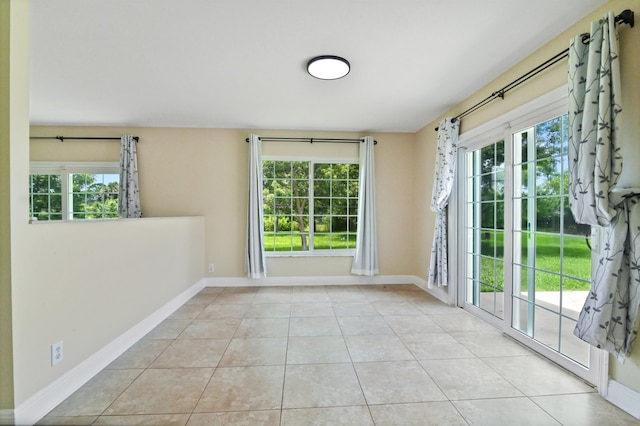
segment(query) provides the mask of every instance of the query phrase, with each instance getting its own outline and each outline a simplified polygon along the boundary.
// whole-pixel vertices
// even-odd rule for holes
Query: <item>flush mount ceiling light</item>
[[[330,55],[323,55],[312,58],[308,63],[307,66],[308,73],[315,78],[326,80],[333,80],[341,78],[347,75],[350,70],[350,65],[348,61],[342,57]]]

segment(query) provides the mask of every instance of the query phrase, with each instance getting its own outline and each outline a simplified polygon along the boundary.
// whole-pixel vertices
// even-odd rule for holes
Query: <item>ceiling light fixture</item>
[[[307,66],[308,73],[313,77],[324,80],[333,80],[341,78],[347,75],[350,70],[350,63],[345,59],[341,57],[332,55],[323,55],[312,58],[308,63]]]

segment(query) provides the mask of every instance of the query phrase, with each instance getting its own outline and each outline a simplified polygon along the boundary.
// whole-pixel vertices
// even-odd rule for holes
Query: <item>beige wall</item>
[[[437,142],[437,133],[431,128],[426,128],[417,133],[413,162],[414,171],[414,178],[416,182],[424,182],[423,185],[416,184],[414,188],[414,212],[416,219],[414,225],[417,236],[415,240],[413,274],[427,281],[430,264],[431,249],[435,223],[435,215],[430,209],[434,176],[435,157]]]
[[[637,143],[640,133],[640,59],[637,51],[640,44],[640,30],[620,25],[620,38],[622,85],[624,117],[622,131],[625,143],[624,153],[625,165],[622,181],[638,186],[637,169],[636,165],[640,163],[640,144]],[[557,53],[567,48],[570,39],[576,35],[589,31],[591,22],[601,18],[609,11],[619,13],[625,9],[634,9],[638,13],[639,2],[635,0],[612,0],[571,27],[527,58],[470,97],[454,107],[442,116],[455,116]],[[505,113],[567,83],[567,75],[566,66],[557,65],[507,94],[504,100],[497,100],[461,120],[461,134]],[[631,357],[624,365],[610,357],[610,372],[611,378],[640,393],[640,349],[637,348]],[[427,169],[435,154],[436,136],[434,129],[442,117],[423,128],[417,135],[416,160],[417,173],[428,173]],[[422,257],[430,248],[432,233],[433,214],[428,213],[423,215],[429,205],[431,193],[418,191],[416,198],[418,218],[418,224],[422,237],[418,239],[416,251]],[[420,257],[417,261],[422,277],[426,265]]]
[[[13,311],[14,341],[15,398],[17,406],[155,312],[169,301],[201,280],[204,255],[204,219],[200,217],[159,218],[56,223],[38,223],[24,226],[17,249],[13,249],[14,265]],[[51,367],[50,345],[63,340],[64,348],[64,361]]]
[[[10,87],[11,77],[9,73],[10,55],[10,18],[11,4],[7,2],[0,2],[0,75],[10,77],[0,79],[0,410],[9,410],[13,408],[13,386],[11,292],[11,282],[10,229],[11,225],[10,216]],[[0,415],[0,425],[2,420]]]
[[[15,38],[17,34],[16,28],[12,28],[12,21],[17,25],[22,21],[17,13],[21,6],[11,2],[1,1],[0,6],[0,75],[4,77],[0,78],[0,423],[11,419],[3,419],[2,411],[7,410],[12,410],[14,405],[13,390],[12,316],[11,289],[11,172],[11,148],[10,144],[13,127],[11,94],[14,88],[20,88],[19,77],[11,72],[13,47],[18,45]]]
[[[125,131],[140,137],[138,152],[141,201],[144,217],[203,215],[206,220],[205,242],[206,246],[206,260],[202,267],[209,263],[215,263],[215,273],[205,273],[212,277],[244,277],[244,242],[246,215],[248,144],[244,141],[251,132],[265,136],[355,138],[364,134],[349,133],[206,129],[162,128],[99,128],[83,127],[69,128],[33,126],[31,135],[98,136],[118,136]],[[378,142],[375,149],[380,263],[380,275],[407,274],[411,272],[413,259],[413,164],[412,160],[415,135],[399,133],[377,133],[372,135]],[[58,161],[70,158],[76,161],[117,161],[119,157],[119,145],[117,141],[81,141],[31,140],[31,160],[36,161]],[[283,257],[267,259],[268,276],[333,276],[350,275],[351,257]],[[358,144],[321,144],[264,142],[264,155],[309,155],[319,158],[358,158]]]
[[[0,321],[0,421],[6,421],[4,409],[11,412],[17,400],[14,387],[18,380],[15,376],[15,366],[14,361],[16,353],[14,343],[16,323],[12,316],[19,308],[14,305],[16,268],[13,254],[19,244],[21,224],[25,224],[26,220],[21,220],[28,211],[25,207],[27,198],[23,181],[28,178],[26,167],[28,161],[29,79],[28,57],[29,51],[29,4],[27,0],[1,1],[0,8],[0,90],[0,151],[1,155],[0,180],[0,232],[1,236],[0,251]]]

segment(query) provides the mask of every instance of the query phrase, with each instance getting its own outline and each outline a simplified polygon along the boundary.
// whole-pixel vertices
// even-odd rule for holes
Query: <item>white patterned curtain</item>
[[[578,319],[574,334],[591,345],[607,350],[623,362],[630,351],[638,330],[638,307],[640,303],[640,221],[640,188],[615,188],[622,170],[621,139],[618,131],[621,109],[618,41],[614,13],[609,13],[602,20],[592,23],[589,44],[584,44],[581,35],[571,40],[569,54],[569,176],[570,207],[577,222],[594,226],[603,226],[606,236],[591,281],[591,290]]]
[[[245,256],[245,268],[248,276],[255,279],[265,277],[267,273],[264,249],[263,208],[262,177],[262,143],[259,136],[251,134],[249,137],[249,179],[248,202],[247,227],[247,244]]]
[[[120,170],[119,191],[119,216],[122,218],[139,218],[142,216],[140,204],[138,180],[137,154],[136,147],[136,142],[132,135],[122,135],[121,140]]]
[[[432,195],[431,210],[436,213],[436,218],[431,256],[428,285],[442,287],[448,285],[447,233],[447,206],[454,182],[456,166],[457,144],[459,133],[459,120],[452,122],[452,118],[444,118],[438,126],[437,152],[434,181]]]
[[[376,215],[375,184],[374,143],[373,137],[367,136],[360,145],[358,209],[358,224],[356,242],[356,248],[351,270],[352,274],[372,276],[378,273],[378,261]]]

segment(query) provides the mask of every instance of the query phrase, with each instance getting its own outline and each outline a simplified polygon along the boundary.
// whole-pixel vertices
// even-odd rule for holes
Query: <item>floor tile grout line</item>
[[[393,328],[385,318],[384,314],[382,317],[385,322],[393,332],[395,336],[402,344],[405,348],[411,355],[412,356],[414,361],[418,362],[421,366],[420,362],[415,355],[410,349],[407,345],[398,334],[394,328]]]
[[[528,397],[528,396],[525,391],[521,389],[514,383],[510,380],[504,374],[490,366],[482,357],[476,356],[477,359],[489,370],[494,372],[500,377],[520,392],[521,392],[523,396]]]
[[[287,366],[289,344],[290,339],[291,319],[291,312],[293,308],[293,303],[291,303],[290,308],[288,321],[287,334],[286,338],[287,340],[285,351],[285,356],[283,372],[282,385],[281,399],[280,404],[280,412],[279,425],[281,426],[282,424],[284,401],[286,382]]]
[[[375,424],[374,418],[370,408],[369,403],[360,378],[355,367],[352,355],[346,340],[346,337],[342,328],[340,324],[336,319],[341,332],[341,336],[347,350],[347,354],[349,355],[350,363],[352,369],[357,380],[368,412],[370,417],[373,424]]]
[[[563,426],[563,423],[558,419],[554,416],[550,412],[545,409],[534,400],[532,396],[528,396],[527,394],[527,399],[531,401],[534,405],[538,407],[544,412],[561,425]],[[555,396],[557,395],[552,395]]]
[[[92,424],[98,421],[99,418],[105,415],[105,414],[108,410],[118,399],[126,390],[128,390],[131,385],[143,374],[146,369],[143,369],[126,387],[122,390],[96,418],[96,419]],[[103,371],[105,370],[100,370]]]
[[[202,390],[196,402],[193,407],[185,425],[188,424],[195,411],[200,403],[205,392],[212,380],[218,367],[220,362],[224,356],[230,345],[233,337],[227,342],[225,349],[222,353],[219,360],[217,362],[215,367],[213,368],[210,376]],[[239,323],[234,334],[236,333],[240,325]],[[213,300],[208,306],[206,307],[213,305]],[[223,293],[221,292],[213,299],[215,300],[219,294]],[[193,324],[193,320],[192,322],[191,324]]]
[[[392,330],[397,338],[398,338],[413,357],[415,362],[417,362],[418,366],[423,370],[450,404],[454,407],[464,420],[464,421],[468,423],[465,417],[459,411],[455,406],[450,398],[438,382],[428,371],[419,359],[415,355],[410,349],[404,341],[387,321],[383,314],[383,318]],[[444,332],[452,338],[454,337],[449,332],[443,329]],[[421,310],[422,315],[427,316]],[[471,353],[476,357],[475,354]]]
[[[199,397],[189,415],[189,419],[187,420],[187,424],[195,412],[195,411],[202,400],[202,398],[208,387],[211,383],[216,371],[219,367],[220,362],[223,358],[229,347],[242,322],[240,321],[234,332],[234,333],[227,343],[227,345],[220,358],[216,364],[216,367],[214,367],[210,377],[200,393]],[[212,305],[214,301],[218,298],[218,296],[224,292],[224,290],[219,293],[216,296],[213,300],[207,307]]]
[[[171,342],[151,360],[147,366],[143,368],[141,372],[120,392],[102,412],[98,417],[96,421],[107,412],[124,393],[138,380],[163,353],[174,343],[177,338],[172,339],[156,339],[159,340],[171,340]],[[134,343],[134,345],[144,340],[146,335]],[[99,372],[102,372],[106,370],[108,366],[103,369]],[[145,339],[148,340],[157,340],[155,339]],[[128,349],[127,350],[131,349],[133,345]],[[137,370],[135,369],[128,369],[131,370]],[[181,334],[179,332],[178,336]]]
[[[122,390],[100,414],[98,414],[96,419],[93,423],[97,422],[98,418],[105,416],[106,411],[135,383],[147,370],[152,369],[151,365],[176,341],[177,337],[173,339],[145,339],[148,340],[172,340],[172,343],[170,343],[161,351],[154,358],[146,367],[139,369],[135,368],[119,369],[113,369],[109,370],[107,365],[101,372],[107,370],[112,371],[135,370],[141,370],[141,372]],[[144,337],[136,342],[136,344],[144,340]]]

